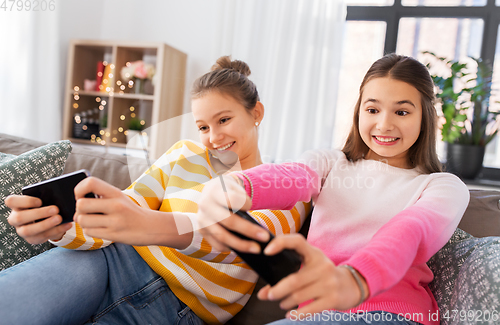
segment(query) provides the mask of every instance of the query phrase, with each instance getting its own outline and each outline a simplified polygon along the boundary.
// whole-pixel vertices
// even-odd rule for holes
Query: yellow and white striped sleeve
[[[165,191],[168,183],[173,165],[175,165],[182,153],[182,150],[185,144],[185,141],[179,141],[173,146],[163,155],[135,181],[126,189],[122,192],[131,198],[139,206],[153,210],[159,210],[165,195]]]
[[[56,246],[76,250],[93,250],[105,247],[111,244],[112,242],[108,240],[105,240],[88,236],[83,233],[83,230],[78,223],[73,222],[71,227],[65,234],[61,240],[57,241],[49,241]]]
[[[276,235],[298,232],[308,215],[311,209],[311,203],[298,202],[292,210],[262,210],[250,211],[250,214],[264,227]],[[191,244],[185,249],[177,251],[185,255],[203,260],[209,262],[233,264],[241,263],[242,261],[234,252],[230,251],[221,252],[212,247],[199,231],[194,231]],[[193,223],[197,223],[195,214],[187,214]],[[194,224],[195,229],[200,229]]]

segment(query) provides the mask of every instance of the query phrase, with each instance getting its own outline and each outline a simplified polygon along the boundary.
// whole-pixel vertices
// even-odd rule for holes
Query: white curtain
[[[331,147],[334,123],[343,29],[346,13],[346,9],[342,0],[225,0],[224,5],[224,19],[222,30],[221,54],[231,54],[234,59],[240,59],[248,63],[252,71],[251,79],[256,83],[265,109],[265,116],[260,128],[260,140],[261,153],[265,162],[280,162],[297,158],[307,149]]]
[[[35,139],[46,142],[54,141],[60,139],[61,131],[62,83],[60,74],[62,69],[66,66],[65,62],[60,62],[59,51],[58,16],[57,10],[40,12],[28,11],[17,11],[15,6],[13,11],[2,13],[0,20],[0,42],[2,49],[0,53],[0,132]]]

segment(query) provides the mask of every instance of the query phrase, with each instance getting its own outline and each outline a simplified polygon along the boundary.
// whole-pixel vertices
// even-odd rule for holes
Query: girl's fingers
[[[97,213],[110,214],[117,211],[121,208],[120,204],[112,199],[108,199],[102,198],[98,199],[94,198],[79,198],[76,202],[76,214],[86,214]]]
[[[7,206],[8,207],[14,210],[18,210],[34,208],[40,207],[42,205],[42,201],[38,198],[30,196],[20,195],[11,195],[7,197],[6,197],[5,201],[4,201]]]
[[[219,250],[222,248],[229,248],[237,250],[243,252],[255,253],[256,254],[260,252],[260,246],[255,242],[241,239],[235,235],[231,233],[226,229],[222,226],[218,224],[213,224],[207,231],[208,236],[207,241],[209,237],[211,244],[215,248]]]
[[[280,281],[272,287],[267,291],[267,300],[281,300],[292,295],[297,292],[306,288],[314,283],[318,278],[318,274],[315,274],[314,270],[308,270],[306,266],[295,273],[291,274]],[[294,306],[293,304],[290,308]],[[302,302],[306,300],[300,301]]]
[[[109,198],[117,196],[121,194],[121,191],[117,188],[106,182],[98,178],[94,177],[87,177],[79,183],[74,189],[75,197],[77,200],[84,197],[87,193],[93,193],[100,197]]]
[[[312,281],[306,285],[301,287],[301,289],[296,290],[291,294],[285,297],[280,303],[280,308],[285,309],[283,310],[288,310],[304,302],[323,296],[325,293],[325,288],[324,284],[320,281]],[[335,303],[332,300],[331,303]]]
[[[33,222],[39,220],[43,220],[37,223],[39,227],[34,227],[36,228],[40,227],[40,224],[44,225],[44,219],[57,215],[59,211],[56,206],[46,206],[48,207],[37,208],[11,212],[11,213],[7,220],[8,220],[9,224],[15,227],[19,227],[27,224],[31,224]],[[61,219],[59,223],[63,220]]]
[[[214,249],[221,252],[230,250],[230,248],[225,245],[217,239],[214,236],[214,230],[208,230],[205,228],[201,229],[200,228],[200,232],[203,236]]]
[[[309,315],[322,312],[322,311],[330,309],[329,307],[331,304],[325,299],[317,299],[319,300],[314,300],[305,306],[301,307],[296,310],[287,311],[286,318],[290,318],[293,315],[294,318],[299,319],[304,319],[308,314],[309,312]]]
[[[269,232],[261,226],[249,221],[238,215],[232,214],[230,217],[221,222],[221,223],[225,228],[239,233],[244,235],[248,238],[263,242],[269,241],[270,237]]]
[[[300,234],[289,234],[277,236],[269,243],[264,251],[265,255],[274,255],[280,252],[285,249],[290,249],[294,250],[298,253],[305,258],[310,255],[314,252],[314,247],[309,244],[304,237]]]
[[[55,215],[39,222],[25,225],[16,228],[17,233],[22,237],[32,244],[38,244],[42,243],[46,241],[54,235],[58,231],[53,231],[62,222],[62,217],[58,215]]]
[[[270,300],[268,299],[268,295],[269,289],[272,287],[268,284],[262,288],[260,289],[257,295],[257,297],[261,300]]]
[[[75,216],[75,220],[81,227],[85,229],[94,228],[107,228],[111,224],[115,223],[117,221],[113,217],[100,214],[80,214],[76,213]]]
[[[43,235],[45,235],[47,239],[55,241],[60,240],[68,230],[72,228],[72,223],[66,223],[61,225],[60,225],[48,231]]]
[[[112,240],[110,239],[112,235],[109,230],[108,228],[85,228],[83,231],[85,235],[89,236],[90,237],[98,238],[108,240]]]
[[[318,290],[326,288],[324,284],[309,294],[301,296],[308,287],[314,287],[316,282],[321,282],[320,279],[333,276],[335,265],[318,249],[309,244],[302,235],[298,234],[287,235],[278,236],[272,241],[271,241],[264,251],[264,254],[273,255],[285,249],[295,250],[303,259],[303,266],[299,271],[288,276],[283,279],[267,291],[267,299],[272,300],[280,300],[285,299],[285,307],[290,308],[309,299],[313,298]]]

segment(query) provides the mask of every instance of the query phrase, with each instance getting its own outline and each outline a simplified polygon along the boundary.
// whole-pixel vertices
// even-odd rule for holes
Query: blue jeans
[[[194,325],[203,324],[200,318],[174,295],[164,280],[150,268],[132,246],[120,244],[113,244],[105,248],[92,251],[74,251],[61,248],[55,248],[22,263],[0,272],[0,323],[5,324],[127,324],[165,324]]]
[[[353,313],[347,313],[331,311],[323,311],[325,312],[312,315],[300,315],[291,313],[290,319],[285,319],[273,322],[272,325],[289,325],[300,324],[323,325],[341,325],[345,324],[358,325],[364,325],[368,324],[377,325],[415,325],[420,324],[411,320],[399,319],[398,315],[382,311],[375,311],[357,314]]]

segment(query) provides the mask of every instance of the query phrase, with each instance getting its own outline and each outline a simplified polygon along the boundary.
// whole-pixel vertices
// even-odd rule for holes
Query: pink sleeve
[[[378,231],[366,246],[357,252],[344,263],[352,266],[365,277],[369,288],[371,297],[380,293],[392,287],[402,279],[411,266],[419,265],[427,262],[439,249],[443,247],[452,235],[459,223],[469,201],[469,192],[465,184],[456,177],[450,174],[443,173],[444,177],[440,177],[432,180],[414,205],[405,209],[394,217]]]
[[[264,164],[235,174],[244,182],[247,193],[252,199],[252,203],[251,210],[267,209],[286,210],[292,209],[298,201],[308,202],[319,194],[321,181],[316,172],[306,165],[301,163],[284,163],[282,164]]]

